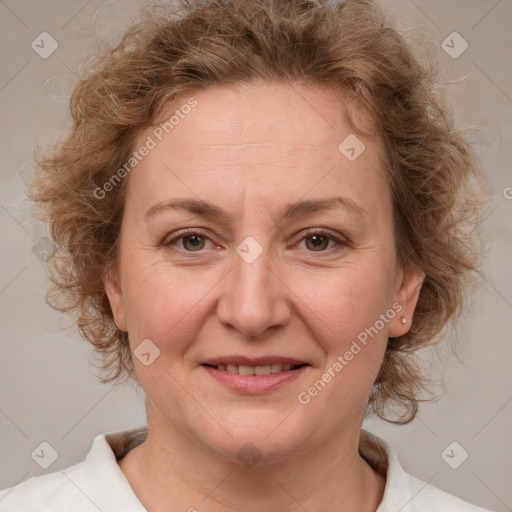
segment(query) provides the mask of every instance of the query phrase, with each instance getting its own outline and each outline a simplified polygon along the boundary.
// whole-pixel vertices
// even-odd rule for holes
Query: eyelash
[[[334,235],[322,228],[311,229],[304,233],[303,237],[298,241],[300,242],[314,235],[320,235],[321,237],[325,237],[336,243],[338,245],[329,249],[317,251],[307,251],[313,253],[317,252],[320,253],[328,253],[348,247],[349,245],[348,241]],[[175,242],[192,235],[197,235],[203,238],[211,241],[207,235],[200,230],[189,229],[187,230],[179,231],[170,241],[162,243],[164,247],[169,247],[174,246]],[[202,249],[197,251],[189,251],[185,249],[178,249],[184,252],[192,254],[195,253],[200,253],[204,252]]]

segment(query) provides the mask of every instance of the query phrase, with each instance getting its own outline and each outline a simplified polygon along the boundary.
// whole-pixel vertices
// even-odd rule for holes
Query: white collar
[[[135,429],[109,432],[96,437],[86,459],[86,479],[89,497],[101,508],[107,510],[122,506],[126,511],[137,512],[144,510],[120,468],[117,461],[131,449],[146,439],[147,435],[147,426]],[[386,476],[386,483],[383,498],[379,507],[376,512],[384,512],[400,510],[412,497],[409,487],[410,479],[408,474],[403,470],[395,453],[387,442],[365,430],[361,429],[359,452],[375,470]],[[108,492],[105,492],[105,485],[108,481]]]
[[[96,437],[88,454],[84,461],[59,471],[30,478],[9,489],[0,491],[0,507],[6,511],[68,512],[70,509],[78,512],[101,511],[145,512],[144,508],[136,496],[124,474],[119,467],[117,460],[147,437],[147,426],[136,429],[118,431],[102,434]],[[446,512],[490,512],[489,510],[478,507],[412,476],[404,471],[399,462],[398,457],[387,442],[363,429],[360,435],[359,452],[375,470],[386,476],[386,483],[383,498],[376,512],[423,512],[427,511]]]

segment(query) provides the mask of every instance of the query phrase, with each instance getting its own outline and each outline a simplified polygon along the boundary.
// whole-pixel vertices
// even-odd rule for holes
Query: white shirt
[[[146,510],[137,498],[116,461],[145,439],[147,434],[147,426],[143,428],[107,433],[96,437],[84,461],[59,471],[30,478],[13,487],[0,492],[0,512],[145,512]],[[359,452],[376,471],[386,475],[386,483],[383,498],[376,512],[492,512],[475,506],[406,473],[400,464],[396,454],[384,440],[362,429],[359,447]]]

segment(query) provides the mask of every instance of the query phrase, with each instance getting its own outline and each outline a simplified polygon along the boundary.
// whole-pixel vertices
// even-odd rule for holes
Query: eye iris
[[[306,244],[308,245],[309,240],[313,241],[313,250],[315,251],[324,249],[327,247],[329,238],[325,236],[319,235],[310,235],[306,240]],[[323,242],[327,242],[327,245],[323,244]]]
[[[202,249],[204,246],[204,241],[201,236],[197,235],[188,235],[183,238],[184,247],[187,249],[195,250]],[[187,247],[187,242],[189,242],[192,241],[192,246]]]

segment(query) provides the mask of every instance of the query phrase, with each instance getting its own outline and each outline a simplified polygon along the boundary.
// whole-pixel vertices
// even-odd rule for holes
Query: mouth
[[[243,364],[238,365],[233,363],[223,364],[221,363],[216,365],[206,364],[202,365],[218,370],[240,375],[255,375],[262,376],[281,373],[282,372],[292,371],[305,366],[309,366],[305,363],[301,364],[289,364],[275,363],[264,365],[258,365],[254,366]]]
[[[199,365],[214,379],[234,391],[246,394],[258,394],[273,391],[295,380],[311,365],[305,362],[288,358],[269,357],[263,358],[249,358],[241,356],[229,356],[205,361]]]

